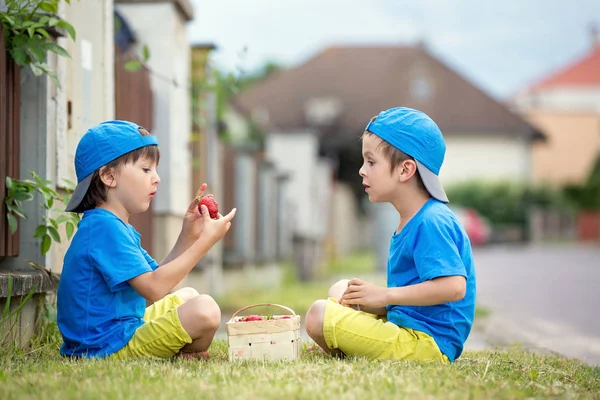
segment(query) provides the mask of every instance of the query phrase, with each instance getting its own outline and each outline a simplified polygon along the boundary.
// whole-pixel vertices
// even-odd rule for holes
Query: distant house
[[[322,248],[337,255],[345,253],[364,243],[368,228],[359,215],[360,202],[364,195],[358,171],[362,163],[359,138],[370,118],[391,107],[404,106],[420,109],[432,117],[444,133],[447,143],[446,162],[441,171],[441,179],[445,184],[476,178],[484,179],[529,178],[531,170],[531,147],[534,140],[544,138],[541,132],[430,54],[424,47],[329,47],[300,66],[275,73],[236,97],[236,106],[245,114],[260,121],[268,130],[267,155],[281,167],[291,171],[290,192],[296,204],[295,214],[298,238],[319,238],[319,232],[311,232],[309,228],[326,227]],[[335,189],[331,195],[324,196],[315,191],[315,177],[321,178],[322,168],[318,173],[315,161],[317,156],[329,159],[330,175]],[[379,224],[373,233],[378,238],[378,232],[385,232],[383,242],[387,247],[389,221],[384,229]],[[331,202],[331,207],[316,204],[318,198]],[[316,218],[320,209],[334,210]]]
[[[547,145],[534,147],[532,157],[533,179],[537,182],[543,182],[558,185],[581,182],[588,174],[594,162],[600,153],[600,42],[596,32],[593,32],[591,49],[581,58],[568,63],[565,67],[542,78],[532,85],[521,89],[511,100],[512,105],[532,123],[544,130],[548,137]],[[568,165],[568,168],[557,168],[558,165]]]

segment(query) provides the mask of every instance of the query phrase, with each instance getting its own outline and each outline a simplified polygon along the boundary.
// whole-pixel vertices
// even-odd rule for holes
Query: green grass
[[[56,330],[42,340],[37,340],[30,351],[3,351],[0,355],[0,391],[3,399],[39,398],[48,399],[171,399],[175,398],[212,399],[334,399],[401,398],[422,399],[436,397],[447,399],[474,399],[556,398],[600,398],[600,367],[589,367],[579,362],[552,356],[546,356],[518,351],[468,351],[451,366],[428,363],[384,361],[368,361],[361,359],[335,359],[322,354],[303,351],[299,360],[292,362],[229,362],[227,358],[227,346],[224,340],[215,341],[210,349],[211,361],[173,360],[158,361],[150,360],[115,361],[109,360],[74,360],[62,358],[58,355],[60,339]]]
[[[342,257],[331,261],[325,268],[326,273],[332,275],[339,275],[353,277],[351,276],[364,274],[369,275],[375,273],[375,269],[376,257],[374,251],[361,250],[353,253],[346,257]]]
[[[485,307],[477,306],[475,312],[475,319],[485,318],[490,315],[491,311]]]

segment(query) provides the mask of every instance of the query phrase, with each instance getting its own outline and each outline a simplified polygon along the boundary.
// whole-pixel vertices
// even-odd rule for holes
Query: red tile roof
[[[543,88],[571,86],[577,86],[600,85],[600,46],[591,51],[583,58],[565,67],[559,71],[543,79],[531,87],[532,90],[538,90]]]

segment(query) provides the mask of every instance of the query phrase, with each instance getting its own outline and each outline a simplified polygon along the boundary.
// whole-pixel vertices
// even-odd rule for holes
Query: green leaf
[[[150,54],[149,47],[146,45],[144,45],[142,49],[143,53],[143,60],[145,61],[149,60],[150,56]]]
[[[67,222],[65,226],[67,237],[70,240],[74,232],[74,227],[73,223],[69,222]]]
[[[48,22],[48,24],[51,28],[52,27],[58,24],[60,20],[56,18],[50,18]]]
[[[42,49],[53,52],[64,57],[71,58],[69,54],[64,48],[60,46],[55,43],[45,43],[42,45]]]
[[[12,197],[14,200],[21,201],[25,201],[30,200],[34,197],[30,194],[32,193],[24,192],[15,192]]]
[[[41,252],[44,256],[47,253],[51,245],[51,239],[49,235],[44,235],[43,239],[42,237],[41,248]]]
[[[51,39],[51,37],[47,32],[45,29],[39,28],[35,31],[47,39]]]
[[[76,32],[72,25],[68,23],[68,22],[64,20],[61,20],[56,24],[60,27],[66,30],[70,36],[73,40],[76,40]]]
[[[44,50],[39,47],[29,47],[28,49],[30,54],[40,63],[43,63],[46,57],[46,54]]]
[[[5,180],[5,182],[7,189],[11,189],[13,186],[13,181],[8,175]]]
[[[37,238],[42,238],[45,234],[46,236],[47,227],[46,225],[38,225],[35,230],[34,237]]]
[[[67,222],[70,219],[69,216],[65,215],[60,215],[56,220],[57,223],[60,224]]]
[[[15,47],[19,47],[23,46],[27,43],[28,39],[29,38],[25,35],[23,34],[19,34],[15,36],[14,36],[12,40]]]
[[[63,179],[64,182],[67,183],[73,190],[76,186],[76,182],[75,184],[73,181],[67,179]]]
[[[38,64],[39,63],[32,63],[30,64],[29,64],[31,69],[35,76],[41,76],[43,73],[43,71]]]
[[[48,220],[55,229],[58,229],[58,224],[54,219],[50,218],[48,218]]]
[[[8,15],[4,13],[2,13],[2,19],[3,19],[11,25],[14,25],[15,23],[14,19],[12,18]]]
[[[138,71],[142,66],[141,62],[137,60],[131,60],[127,62],[126,63],[124,67],[126,71],[133,72]]]
[[[50,234],[53,240],[59,243],[61,242],[60,236],[57,230],[57,229],[52,226],[48,226],[48,231]]]
[[[46,73],[51,79],[54,84],[57,88],[61,88],[61,86],[56,75],[52,72],[51,71],[47,71]]]
[[[23,210],[22,209],[18,207],[12,206],[7,205],[7,207],[9,210],[9,211],[23,219],[27,219],[27,217]]]
[[[53,4],[49,2],[44,2],[40,4],[40,8],[45,11],[51,13],[57,13],[58,11],[58,9],[57,4]]]
[[[20,47],[16,47],[11,51],[11,55],[13,59],[20,67],[24,67],[26,65],[28,56],[24,49]]]
[[[28,33],[30,37],[33,37],[35,32],[35,28],[31,27],[30,26],[27,30]]]
[[[12,235],[16,232],[18,225],[17,219],[11,214],[6,214],[9,225],[10,234]]]

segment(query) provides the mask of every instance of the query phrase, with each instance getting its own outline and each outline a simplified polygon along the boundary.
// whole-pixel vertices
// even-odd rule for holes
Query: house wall
[[[100,122],[114,118],[114,85],[113,0],[108,0],[101,2],[73,2],[69,5],[60,2],[59,14],[73,25],[78,38],[75,42],[69,37],[58,39],[58,43],[68,51],[72,58],[59,57],[52,53],[48,53],[48,63],[55,72],[61,86],[57,86],[49,79],[45,82],[47,95],[46,114],[46,147],[38,147],[45,151],[47,178],[55,183],[59,190],[64,188],[64,178],[77,183],[74,165],[74,159],[77,145],[80,139],[90,127]],[[61,273],[64,255],[69,245],[69,241],[63,240],[62,243],[53,243],[50,252],[46,255],[45,265],[57,273]],[[55,208],[65,208],[63,204],[55,204]],[[61,235],[65,238],[64,226],[61,226]]]
[[[533,180],[537,183],[546,183],[554,185],[562,185],[568,183],[579,183],[586,178],[600,152],[600,113],[586,113],[534,110],[527,113],[525,117],[533,124],[539,127],[546,135],[548,139],[546,143],[541,143],[533,147]]]
[[[526,92],[516,96],[513,102],[520,110],[541,109],[558,111],[585,112],[591,112],[593,113],[600,112],[600,86],[596,85],[587,85],[582,87],[558,87],[546,88],[540,91],[534,92]]]
[[[269,134],[266,143],[267,158],[275,164],[280,171],[291,174],[287,187],[287,204],[293,212],[291,224],[293,232],[298,235],[317,238],[323,235],[327,229],[326,221],[322,221],[322,210],[315,208],[314,196],[321,196],[318,191],[320,181],[316,180],[318,169],[318,152],[319,144],[317,136],[308,131],[302,131],[281,133],[283,132]]]
[[[364,231],[366,227],[360,224],[359,210],[356,197],[349,185],[340,182],[336,182],[332,189],[331,215],[330,222],[331,226],[329,238],[329,242],[331,249],[328,256],[332,258],[336,258],[345,256],[358,248],[366,247]]]
[[[531,169],[530,142],[524,138],[498,134],[494,135],[462,135],[454,133],[445,137],[447,149],[444,163],[441,169],[440,178],[444,185],[467,180],[476,179],[498,180],[507,179],[513,180],[517,179],[530,180]]]
[[[136,33],[140,43],[148,45],[150,52],[149,67],[151,71],[151,83],[154,95],[154,120],[153,133],[158,137],[161,151],[161,159],[158,169],[161,180],[158,193],[153,202],[155,215],[154,226],[154,257],[158,260],[163,259],[174,245],[181,228],[181,220],[194,194],[190,191],[191,173],[191,158],[188,145],[191,132],[190,103],[190,48],[186,35],[186,18],[174,2],[163,2],[155,3],[137,2],[135,3],[117,4],[117,8]]]

